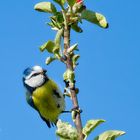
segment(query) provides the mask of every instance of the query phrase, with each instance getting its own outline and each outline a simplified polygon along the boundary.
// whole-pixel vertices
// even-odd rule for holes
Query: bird
[[[26,100],[28,104],[38,112],[43,121],[45,121],[48,127],[51,128],[51,126],[54,126],[54,124],[56,125],[59,116],[65,109],[65,102],[64,97],[58,86],[53,80],[49,78],[47,74],[47,70],[44,69],[40,66],[36,65],[36,66],[26,68],[23,73],[23,84],[26,90]]]

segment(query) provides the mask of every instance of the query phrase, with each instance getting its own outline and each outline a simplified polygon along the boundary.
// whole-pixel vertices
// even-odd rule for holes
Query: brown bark
[[[67,54],[67,50],[70,46],[70,30],[71,30],[70,26],[65,25],[64,30],[64,52],[63,52],[66,57],[66,68],[71,70],[74,71],[74,68],[73,67],[71,55]],[[84,138],[84,136],[82,132],[82,124],[80,112],[77,112],[77,114],[74,122],[79,135],[79,140],[83,140]],[[73,108],[79,107],[78,100],[76,93],[75,86],[75,82],[71,85],[69,85],[69,88],[71,93],[71,97],[73,105]]]

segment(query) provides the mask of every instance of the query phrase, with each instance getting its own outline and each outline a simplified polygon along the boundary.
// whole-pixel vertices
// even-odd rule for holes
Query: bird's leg
[[[71,113],[71,111],[63,111],[60,113]]]
[[[73,108],[69,111],[63,111],[60,113],[69,113],[76,112],[76,115],[78,113],[82,113],[82,111],[79,107],[75,107]]]
[[[71,82],[64,80],[66,86],[64,90],[64,95],[63,93],[64,98],[67,96],[71,98],[71,91],[69,90],[75,90],[77,95],[79,91],[79,89],[77,88],[75,88],[75,85],[72,89],[70,83]],[[74,121],[77,115],[78,114],[82,113],[82,110],[78,107],[80,106],[77,106],[73,108],[69,111],[62,111],[62,113],[72,113],[72,115],[73,121]],[[76,83],[75,79],[74,81],[74,85]]]
[[[73,108],[72,107],[71,112],[73,111],[77,113],[82,113],[83,111],[78,107],[80,106],[78,106]]]

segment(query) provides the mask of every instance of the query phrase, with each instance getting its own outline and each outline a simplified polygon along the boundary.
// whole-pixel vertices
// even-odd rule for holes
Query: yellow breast
[[[56,100],[54,98],[53,91],[59,88],[57,86],[52,80],[47,81],[43,86],[42,86],[38,88],[33,92],[33,96],[32,97],[35,105],[39,111],[42,116],[46,119],[52,122],[55,122],[57,119],[62,110],[61,110],[58,108]]]

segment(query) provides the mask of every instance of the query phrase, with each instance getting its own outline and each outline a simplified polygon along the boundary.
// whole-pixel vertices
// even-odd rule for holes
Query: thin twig
[[[71,70],[74,71],[74,68],[73,67],[71,55],[67,54],[67,49],[70,48],[70,32],[71,28],[68,24],[67,22],[67,18],[64,11],[63,12],[63,16],[65,16],[64,19],[65,19],[64,32],[64,51],[63,53],[66,57],[66,68]],[[79,140],[83,140],[84,138],[84,136],[82,132],[82,123],[80,113],[79,111],[77,114],[74,122],[79,135]],[[79,107],[77,95],[76,94],[75,83],[74,81],[72,85],[69,85],[69,88],[71,93],[71,97],[73,105],[73,108],[75,108]]]

